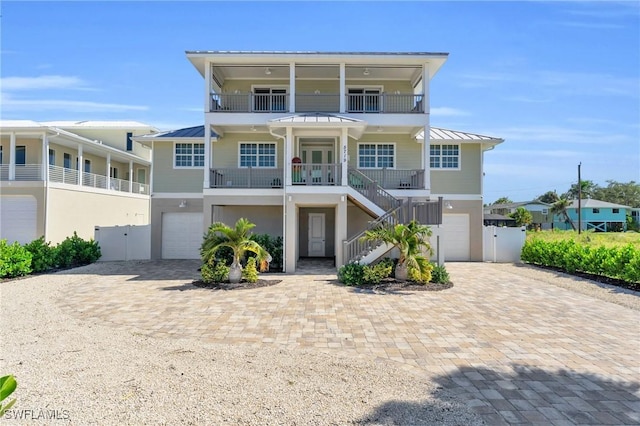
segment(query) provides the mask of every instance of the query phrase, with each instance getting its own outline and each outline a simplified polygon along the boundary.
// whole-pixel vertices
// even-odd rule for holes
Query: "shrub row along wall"
[[[640,290],[640,250],[630,244],[626,246],[608,248],[603,246],[595,247],[578,243],[572,240],[546,242],[540,239],[533,238],[527,241],[523,247],[521,257],[522,261],[537,265],[559,268],[569,273],[581,272],[606,277],[623,280]]]
[[[101,255],[99,244],[92,239],[87,241],[81,238],[74,232],[73,237],[68,237],[54,248],[42,237],[23,246],[16,242],[8,244],[6,240],[0,240],[0,278],[10,278],[27,275],[31,273],[47,272],[49,270],[57,268],[69,268],[89,264],[98,260]]]

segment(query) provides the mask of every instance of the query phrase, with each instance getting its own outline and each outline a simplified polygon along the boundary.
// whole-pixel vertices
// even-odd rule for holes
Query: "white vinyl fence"
[[[150,260],[150,245],[151,225],[133,226],[135,225],[126,225],[124,226],[118,226],[104,227],[96,226],[94,229],[94,240],[98,242],[102,254],[100,261],[144,260]]]
[[[513,227],[507,227],[485,226],[483,230],[483,260],[487,262],[505,263],[520,262],[521,251],[526,239],[526,227],[515,228]]]

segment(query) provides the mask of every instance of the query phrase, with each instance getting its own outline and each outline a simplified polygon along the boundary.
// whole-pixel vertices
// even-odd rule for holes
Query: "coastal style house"
[[[551,212],[551,205],[537,200],[530,201],[518,202],[500,204],[495,204],[484,206],[485,221],[489,220],[493,226],[497,216],[490,216],[493,215],[498,215],[507,216],[515,212],[520,207],[522,207],[531,213],[532,217],[531,227],[544,230],[552,228],[553,219],[553,215]],[[498,220],[499,226],[510,226],[509,224]],[[513,225],[515,227],[515,221]]]
[[[370,227],[416,219],[435,228],[443,236],[437,247],[447,260],[482,261],[482,182],[484,153],[503,141],[499,138],[430,127],[429,91],[431,80],[447,59],[447,53],[259,52],[217,51],[188,51],[187,56],[203,79],[204,125],[134,138],[153,151],[151,191],[152,230],[151,234],[152,258],[197,258],[204,231],[214,220],[232,224],[242,216],[257,224],[254,231],[284,237],[285,272],[295,272],[298,258],[313,257],[335,258],[336,266],[352,261],[368,262],[385,253],[386,248],[360,242],[360,235]]]
[[[149,185],[151,154],[148,148],[133,140],[136,135],[151,134],[157,131],[154,127],[136,122],[69,121],[37,122],[26,120],[0,121],[0,238],[25,243],[44,236],[45,240],[55,244],[76,232],[85,239],[94,237],[94,226],[141,225],[149,223],[150,190]]]
[[[593,230],[596,232],[618,232],[627,230],[627,223],[626,219],[627,215],[631,215],[632,207],[591,199],[582,199],[580,203],[580,210],[581,214],[580,221],[582,230]],[[578,222],[578,200],[572,200],[571,204],[567,208],[567,213],[577,230]],[[567,222],[564,215],[555,215],[553,219],[553,227],[557,229],[572,229],[571,223]]]

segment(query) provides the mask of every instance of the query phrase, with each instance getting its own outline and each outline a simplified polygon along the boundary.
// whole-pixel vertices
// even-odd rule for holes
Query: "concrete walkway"
[[[319,270],[303,275],[262,275],[267,279],[282,279],[278,285],[250,290],[216,291],[191,286],[191,280],[198,278],[196,261],[117,262],[110,265],[108,274],[91,276],[85,281],[70,284],[60,302],[70,315],[161,338],[176,336],[197,338],[208,342],[256,346],[271,345],[292,349],[312,348],[392,361],[451,390],[489,424],[640,424],[640,334],[638,330],[640,312],[551,284],[549,273],[511,265],[464,263],[447,265],[455,287],[441,292],[405,292],[382,294],[345,287],[337,283],[335,273]],[[544,281],[537,277],[547,274]]]

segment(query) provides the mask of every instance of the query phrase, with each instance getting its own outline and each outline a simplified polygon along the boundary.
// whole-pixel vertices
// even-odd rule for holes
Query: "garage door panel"
[[[445,261],[470,261],[470,223],[468,214],[449,214],[443,216],[444,240],[443,244],[444,248]]]
[[[200,255],[199,250],[202,243],[203,235],[203,213],[164,213],[162,216],[162,259],[199,259]]]
[[[37,238],[37,201],[35,197],[31,196],[2,196],[0,200],[0,238],[5,239],[10,243],[17,241],[21,244],[29,243]]]

